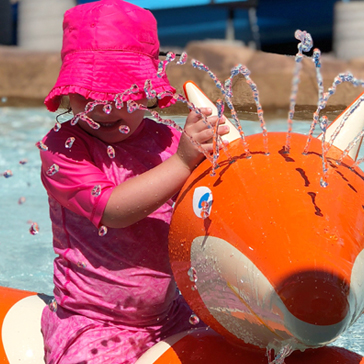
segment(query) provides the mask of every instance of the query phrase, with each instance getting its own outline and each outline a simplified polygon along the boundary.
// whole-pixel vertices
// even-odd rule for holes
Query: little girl
[[[145,107],[148,101],[143,90],[146,79],[150,80],[155,92],[167,95],[157,101],[160,107],[169,106],[174,100],[171,96],[175,91],[170,85],[167,78],[157,76],[159,48],[155,19],[150,12],[121,0],[101,0],[72,8],[65,14],[61,69],[57,82],[45,100],[45,104],[50,111],[57,111],[63,96],[68,96],[72,113],[82,117],[62,124],[60,129],[51,130],[41,142],[42,180],[48,194],[52,224],[54,249],[57,255],[54,264],[55,301],[44,309],[42,320],[46,363],[89,364],[134,363],[143,352],[162,339],[193,327],[189,322],[191,311],[176,289],[168,258],[167,238],[172,212],[173,198],[203,156],[184,134],[144,117],[144,111],[140,109],[132,113],[127,112],[126,101],[132,100]],[[187,117],[185,131],[207,151],[212,151],[211,133],[198,113],[192,112]],[[105,109],[101,102],[92,108],[89,103],[95,100],[108,101],[111,106]],[[123,95],[124,107],[114,102],[116,95]],[[219,129],[220,136],[228,133],[228,126],[222,125]],[[139,92],[127,92],[133,84],[138,86]],[[217,118],[209,116],[208,120],[213,125],[217,124]],[[207,117],[212,111],[203,108],[203,112]]]

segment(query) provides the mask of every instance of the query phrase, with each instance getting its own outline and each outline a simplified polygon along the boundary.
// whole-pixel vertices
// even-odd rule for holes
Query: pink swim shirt
[[[58,255],[54,262],[54,292],[57,303],[65,309],[92,319],[103,320],[117,324],[137,327],[158,325],[167,319],[169,309],[178,296],[169,262],[167,239],[173,204],[172,199],[141,221],[123,229],[108,228],[106,235],[99,234],[100,222],[107,202],[114,187],[129,179],[137,176],[163,162],[176,152],[180,135],[175,129],[157,123],[149,119],[144,119],[139,128],[127,139],[111,146],[83,131],[78,125],[72,126],[68,123],[64,123],[58,132],[51,130],[42,141],[48,149],[41,152],[42,167],[41,178],[49,196],[50,214],[52,222],[54,251]]]

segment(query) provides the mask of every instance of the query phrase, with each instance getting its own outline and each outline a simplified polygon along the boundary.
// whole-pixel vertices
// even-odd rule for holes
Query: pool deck
[[[289,111],[289,100],[295,63],[294,54],[289,56],[263,52],[251,49],[238,42],[230,42],[218,41],[197,41],[189,43],[185,49],[189,57],[187,64],[182,66],[173,63],[167,66],[167,73],[173,86],[182,94],[183,83],[188,80],[192,80],[202,88],[209,98],[215,101],[222,96],[207,73],[193,68],[190,63],[193,58],[205,63],[223,82],[229,76],[231,68],[240,63],[246,65],[251,72],[250,77],[257,85],[259,92],[261,105],[265,111],[285,109]],[[0,92],[1,106],[41,106],[44,98],[52,87],[56,79],[60,65],[60,57],[58,52],[36,52],[10,46],[0,46]],[[298,93],[296,110],[312,112],[317,108],[317,91],[316,70],[311,58],[306,57],[303,61],[303,65]],[[329,54],[323,54],[321,69],[325,91],[331,86],[336,75],[349,71],[358,79],[364,79],[364,58],[347,61],[338,60]],[[329,111],[341,111],[356,98],[364,90],[347,83],[338,86],[336,93],[330,99],[327,107]],[[255,105],[249,85],[240,76],[234,79],[234,104],[239,111],[256,111]],[[185,104],[179,104],[167,110],[169,114],[184,114],[187,110]]]

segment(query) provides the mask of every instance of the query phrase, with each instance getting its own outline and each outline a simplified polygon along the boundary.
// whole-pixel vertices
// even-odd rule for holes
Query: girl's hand
[[[123,228],[139,221],[146,217],[167,201],[179,191],[193,170],[202,160],[205,157],[184,133],[181,137],[177,152],[162,163],[151,169],[133,178],[127,180],[114,188],[109,199],[104,211],[101,223],[109,227],[118,228]],[[218,121],[218,116],[211,116],[207,118],[213,128],[208,128],[199,114],[191,112],[187,118],[185,126],[186,133],[196,141],[208,152],[212,152],[213,145],[212,140],[214,131],[214,127]],[[229,128],[226,124],[219,127],[219,134],[223,135],[229,132]],[[205,116],[211,115],[211,109],[201,109]]]
[[[184,129],[187,135],[191,137],[195,141],[201,144],[201,145],[206,152],[212,152],[213,148],[213,144],[212,140],[214,133],[214,128],[218,120],[218,116],[209,116],[212,112],[210,108],[201,108],[201,112],[206,116],[211,127],[208,126],[204,121],[202,116],[192,110],[187,117]],[[203,160],[204,156],[185,134],[182,134],[177,152],[177,154],[188,169],[192,170]],[[221,119],[218,134],[223,136],[229,132],[229,125],[222,125],[226,122]]]

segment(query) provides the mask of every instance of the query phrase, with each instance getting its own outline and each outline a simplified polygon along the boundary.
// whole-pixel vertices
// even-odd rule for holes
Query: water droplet
[[[133,84],[130,89],[131,94],[132,93],[136,93],[139,92],[139,88],[137,84]]]
[[[164,61],[160,61],[159,64],[157,74],[157,76],[161,78],[162,77],[165,75],[166,66],[171,62],[172,62],[175,60],[176,56],[173,52],[168,52]]]
[[[119,128],[120,133],[124,134],[128,134],[130,132],[130,128],[126,125],[121,125]]]
[[[77,265],[79,268],[86,268],[87,266],[87,264],[85,262],[79,261],[78,260]]]
[[[26,198],[22,196],[22,197],[19,198],[18,203],[18,204],[22,204],[25,203],[26,199]]]
[[[42,141],[38,141],[35,145],[37,146],[39,150],[43,151],[47,151],[48,149],[48,148]]]
[[[93,111],[95,106],[98,104],[93,101],[90,102],[88,102],[85,107],[84,111],[85,113],[89,113]]]
[[[115,105],[116,108],[120,110],[124,106],[123,99],[123,94],[117,94],[115,97],[114,101]]]
[[[142,107],[141,106],[141,105],[136,102],[133,100],[129,100],[127,103],[127,111],[130,113],[132,113]]]
[[[66,141],[65,143],[65,147],[68,149],[70,149],[72,147],[75,140],[75,138],[73,137],[69,137]]]
[[[112,111],[112,105],[110,104],[106,104],[103,108],[104,113],[108,114],[109,115]]]
[[[189,319],[189,323],[192,325],[196,325],[199,324],[200,320],[196,314],[192,314]]]
[[[86,122],[92,129],[97,130],[100,128],[100,124],[99,124],[86,115],[85,114],[81,114],[80,117],[80,119]]]
[[[57,303],[55,299],[53,299],[49,304],[49,308],[52,312],[56,312],[58,307]]]
[[[96,185],[91,192],[92,196],[95,196],[96,197],[100,195],[101,191],[101,187],[100,185]]]
[[[81,116],[77,115],[75,116],[70,120],[70,124],[73,126],[77,124],[80,118],[80,117]]]
[[[3,103],[7,102],[8,98],[6,97],[2,97],[1,100],[2,104]]]
[[[28,161],[27,159],[23,159],[19,161],[19,164],[23,165],[29,162]]]
[[[37,235],[39,232],[39,227],[37,223],[35,222],[34,221],[31,225],[30,229],[29,230],[30,234],[35,235]]]
[[[165,68],[166,64],[164,61],[159,61],[157,73],[157,76],[158,74],[161,78],[162,76],[165,72]]]
[[[48,176],[52,176],[58,172],[59,170],[59,166],[56,164],[52,164],[54,165],[50,166],[46,173]]]
[[[100,227],[98,232],[99,236],[104,236],[106,235],[108,230],[106,226],[102,226]]]
[[[111,157],[111,159],[115,158],[115,151],[113,147],[112,146],[108,146],[107,149],[107,153],[110,159]]]
[[[320,186],[324,188],[326,188],[328,186],[328,182],[326,181],[322,178],[320,180]]]
[[[188,56],[186,52],[182,52],[182,53],[179,59],[176,63],[179,65],[182,65],[186,63],[187,61]]]
[[[191,290],[193,291],[197,291],[197,286],[195,284],[191,286]]]
[[[174,96],[174,93],[171,91],[163,91],[156,96],[158,97],[156,98],[161,99],[167,96],[172,97]]]
[[[196,283],[197,281],[197,273],[195,268],[193,267],[191,267],[188,271],[187,273],[189,277],[190,281]]]
[[[150,79],[147,79],[144,86],[144,91],[146,95],[147,99],[152,99],[156,97],[156,91],[154,90],[153,89],[152,83]]]
[[[12,177],[13,175],[12,171],[10,170],[6,170],[3,172],[3,176],[6,178]]]
[[[61,123],[60,123],[57,121],[54,126],[53,129],[56,133],[57,132],[61,129]]]

